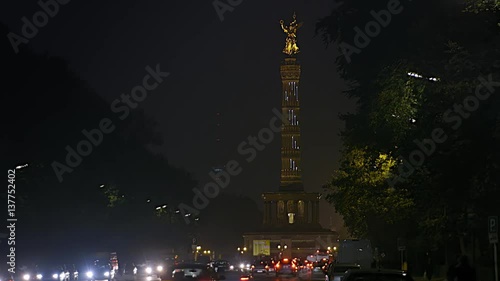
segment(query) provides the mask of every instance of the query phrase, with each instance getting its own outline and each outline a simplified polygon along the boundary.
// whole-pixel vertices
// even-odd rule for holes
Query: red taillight
[[[240,280],[243,281],[248,281],[249,279],[249,277],[241,277]]]

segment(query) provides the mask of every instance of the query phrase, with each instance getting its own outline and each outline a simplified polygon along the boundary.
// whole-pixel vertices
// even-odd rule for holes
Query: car
[[[245,274],[240,276],[240,281],[252,281],[253,279],[253,275],[249,274]]]
[[[414,281],[412,277],[404,271],[399,270],[377,269],[354,269],[356,270],[349,269],[345,275],[340,279],[343,281]]]
[[[81,269],[83,269],[79,275],[78,273],[78,279],[84,281],[97,281],[102,280],[111,281],[111,277],[112,273],[111,270],[111,266],[108,262],[99,260],[95,260],[93,264],[89,266],[85,266]]]
[[[291,259],[286,258],[282,259],[276,263],[275,268],[275,274],[277,277],[284,274],[289,275],[296,276],[298,271],[296,262]]]
[[[256,261],[253,265],[252,263],[251,270],[252,274],[259,274],[257,273],[268,274],[269,272],[269,266],[267,262],[263,261]]]
[[[145,263],[143,264],[137,264],[135,270],[135,276],[134,280],[137,281],[161,281],[160,275],[155,267],[153,269],[153,265]]]
[[[146,263],[144,264],[148,265],[146,266],[152,269],[151,271],[152,275],[153,273],[157,275],[159,278],[164,279],[169,276],[166,273],[168,269],[167,267],[167,263],[163,261],[159,260],[154,260],[156,261],[146,261]]]
[[[322,266],[317,266],[312,268],[309,280],[316,281],[324,281],[326,276],[326,274]]]
[[[327,268],[326,270],[325,281],[340,281],[341,279],[348,270],[359,270],[361,266],[355,263],[330,263]]]
[[[212,263],[212,266],[216,272],[222,273],[229,270],[230,268],[229,262],[225,260],[217,260]]]
[[[36,271],[34,268],[30,268],[26,266],[20,266],[18,270],[13,274],[12,275],[12,279],[18,281],[31,281],[36,280]]]
[[[209,265],[200,263],[183,263],[175,266],[172,272],[172,276],[171,276],[174,281],[186,281],[190,280],[205,281],[212,281],[225,280],[225,276],[214,271]]]
[[[123,264],[123,266],[118,269],[117,272],[113,272],[114,278],[118,281],[134,281],[136,276],[137,270],[135,264],[130,262],[127,262]]]

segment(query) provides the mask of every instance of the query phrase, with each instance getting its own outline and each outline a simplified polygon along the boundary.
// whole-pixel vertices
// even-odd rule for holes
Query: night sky
[[[314,34],[316,20],[329,14],[333,6],[332,1],[253,1],[245,0],[232,11],[224,13],[222,22],[210,1],[121,1],[73,0],[65,5],[60,5],[60,10],[27,44],[36,52],[64,58],[75,72],[110,103],[142,82],[148,65],[154,68],[159,63],[161,71],[171,73],[139,106],[158,123],[158,130],[163,133],[164,144],[150,149],[165,155],[174,166],[183,167],[194,174],[202,185],[209,180],[207,176],[213,166],[222,165],[233,159],[242,163],[243,173],[231,180],[231,184],[224,192],[243,193],[257,200],[263,191],[277,191],[279,184],[280,154],[278,138],[259,153],[253,162],[247,163],[236,150],[240,143],[267,126],[273,115],[272,108],[280,108],[281,88],[279,66],[285,55],[281,53],[286,37],[279,25],[280,18],[289,23],[295,10],[299,21],[305,22],[298,34],[298,43],[302,53],[298,57],[302,65],[301,87],[303,168],[306,191],[320,191],[336,167],[341,145],[338,134],[343,125],[337,115],[353,110],[354,106],[342,93],[346,86],[336,72],[335,57],[338,53],[331,47],[326,49],[320,37]],[[0,11],[0,18],[14,33],[21,34],[22,16],[31,18],[40,8],[36,1],[5,1]],[[322,224],[328,227],[330,215],[322,215]],[[332,209],[323,201],[322,211],[331,213]],[[82,131],[79,126],[67,130]],[[90,129],[98,124],[89,124]]]

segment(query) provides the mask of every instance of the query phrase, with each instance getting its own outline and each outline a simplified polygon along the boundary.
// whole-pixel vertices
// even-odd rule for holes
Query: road
[[[269,275],[261,274],[255,274],[252,279],[249,280],[251,281],[300,281],[298,277],[288,276],[284,276],[276,277],[274,273],[270,273]],[[225,277],[226,277],[225,281],[240,281],[240,278],[242,274],[243,273],[239,272],[230,271],[225,273]]]

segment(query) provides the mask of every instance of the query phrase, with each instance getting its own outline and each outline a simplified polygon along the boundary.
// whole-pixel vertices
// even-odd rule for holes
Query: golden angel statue
[[[296,14],[294,13],[293,17],[293,21],[290,23],[288,27],[284,26],[284,21],[280,20],[281,27],[282,29],[287,35],[285,47],[282,52],[288,55],[293,55],[299,53],[299,48],[297,45],[297,36],[296,36],[298,28],[302,27],[302,22],[298,24],[297,25]]]

